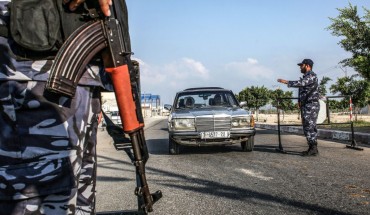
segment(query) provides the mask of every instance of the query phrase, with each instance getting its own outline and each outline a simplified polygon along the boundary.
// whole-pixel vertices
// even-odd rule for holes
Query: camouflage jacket
[[[45,81],[48,79],[51,66],[53,61],[51,60],[39,60],[35,61],[27,60],[17,61],[14,54],[18,46],[14,45],[14,41],[10,38],[0,36],[0,80],[6,80],[29,81],[31,80],[36,81]],[[111,90],[113,89],[109,80],[103,69],[102,64],[99,59],[92,62],[87,66],[86,71],[78,83],[81,85],[96,86],[100,86],[105,88]],[[10,14],[9,9],[11,0],[0,0],[0,27],[5,26],[9,24]]]
[[[299,102],[303,105],[308,103],[317,102],[319,101],[319,88],[317,75],[312,71],[310,71],[303,75],[303,77],[299,79],[301,80],[293,81],[288,81],[288,87],[294,87],[299,88]]]
[[[69,191],[77,185],[78,176],[81,171],[81,158],[84,151],[92,153],[84,148],[87,144],[94,145],[96,140],[97,117],[100,111],[99,86],[110,86],[108,81],[104,81],[105,74],[101,62],[97,60],[89,64],[80,81],[74,98],[48,96],[44,94],[45,83],[49,76],[52,60],[27,60],[17,61],[13,53],[14,41],[10,38],[0,36],[0,126],[2,130],[0,137],[0,200],[22,199],[54,193]],[[9,24],[9,13],[8,6],[11,0],[0,0],[0,27]]]

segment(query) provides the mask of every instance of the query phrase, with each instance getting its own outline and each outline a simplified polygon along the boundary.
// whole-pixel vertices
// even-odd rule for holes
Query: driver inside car
[[[185,102],[185,106],[187,107],[191,107],[190,108],[194,106],[194,98],[190,97],[187,97]]]
[[[214,105],[221,105],[222,103],[221,95],[220,94],[216,94],[213,100],[214,101]]]

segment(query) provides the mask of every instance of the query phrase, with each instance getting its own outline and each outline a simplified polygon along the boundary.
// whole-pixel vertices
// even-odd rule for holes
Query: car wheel
[[[174,141],[173,141],[171,137],[169,137],[169,154],[176,155],[174,154],[179,154],[180,152],[180,145],[178,144]]]
[[[241,142],[241,145],[242,151],[246,152],[250,152],[253,151],[254,145],[254,136],[250,136],[247,141],[245,141]]]

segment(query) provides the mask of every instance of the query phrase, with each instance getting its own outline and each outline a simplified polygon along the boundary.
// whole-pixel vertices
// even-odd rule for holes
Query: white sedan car
[[[173,105],[165,107],[170,110],[170,114],[168,118],[169,144],[169,154],[179,154],[181,146],[198,146],[221,145],[240,144],[242,151],[253,151],[255,130],[253,115],[248,111],[243,109],[240,105],[232,91],[217,87],[206,87],[202,88],[190,88],[177,93]]]

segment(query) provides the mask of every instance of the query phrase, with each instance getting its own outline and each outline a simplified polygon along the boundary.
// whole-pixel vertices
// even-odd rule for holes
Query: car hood
[[[172,112],[172,118],[183,118],[203,116],[208,116],[213,115],[211,116],[222,115],[234,116],[241,115],[250,115],[249,112],[245,110],[238,107],[214,107],[212,108],[205,108],[187,109],[183,109],[177,110]]]

